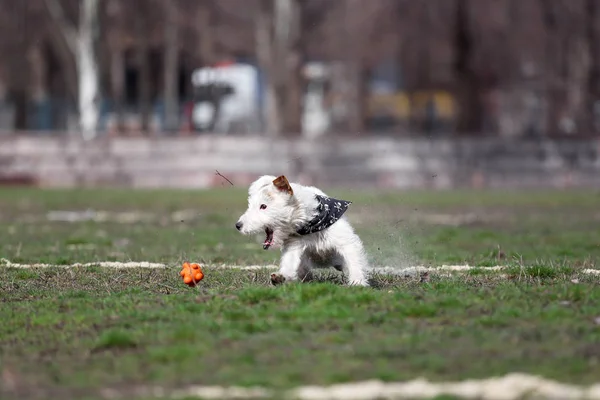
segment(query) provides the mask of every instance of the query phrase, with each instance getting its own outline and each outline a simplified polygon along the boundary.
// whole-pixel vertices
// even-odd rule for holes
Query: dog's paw
[[[273,285],[276,285],[283,284],[285,281],[286,280],[284,276],[280,274],[274,273],[272,273],[271,276],[271,281]]]
[[[347,284],[350,286],[356,286],[369,287],[371,286],[368,280],[364,279],[360,279],[362,280],[357,280],[351,281]]]

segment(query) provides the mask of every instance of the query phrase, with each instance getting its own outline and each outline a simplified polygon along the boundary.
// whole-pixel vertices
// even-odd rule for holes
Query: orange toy
[[[182,270],[180,271],[180,275],[183,279],[184,283],[191,287],[193,287],[204,278],[203,272],[199,265],[200,264],[184,262]]]

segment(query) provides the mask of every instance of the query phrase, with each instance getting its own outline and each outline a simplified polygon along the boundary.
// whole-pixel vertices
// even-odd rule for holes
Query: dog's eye
[[[267,208],[267,205],[263,204],[261,204],[260,207],[261,210],[263,210]]]

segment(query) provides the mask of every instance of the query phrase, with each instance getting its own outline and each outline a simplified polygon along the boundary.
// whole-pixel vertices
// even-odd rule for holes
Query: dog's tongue
[[[265,250],[269,249],[269,248],[273,243],[273,239],[272,235],[268,235],[263,244],[263,249]]]
[[[266,250],[273,244],[273,234],[271,231],[267,231],[266,234],[267,235],[263,244],[263,249]]]

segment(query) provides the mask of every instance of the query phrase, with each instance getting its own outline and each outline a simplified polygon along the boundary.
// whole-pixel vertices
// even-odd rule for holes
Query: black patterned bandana
[[[329,227],[339,220],[352,202],[348,201],[340,200],[334,198],[316,195],[316,198],[319,204],[316,209],[318,213],[314,218],[305,225],[296,231],[300,235],[305,235],[321,231]]]

